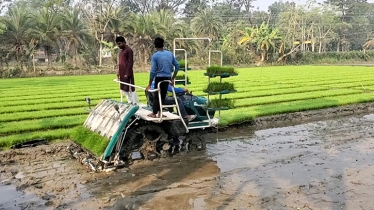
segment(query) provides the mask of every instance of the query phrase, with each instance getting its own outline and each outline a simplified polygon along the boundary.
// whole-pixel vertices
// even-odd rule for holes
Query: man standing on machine
[[[124,37],[120,36],[116,38],[116,42],[118,46],[121,50],[119,54],[118,63],[118,67],[117,78],[122,82],[128,83],[134,85],[135,83],[134,79],[133,66],[134,61],[133,60],[133,52],[131,48],[127,45]],[[138,97],[134,87],[129,87],[131,86],[127,85],[121,83],[120,85],[120,89],[124,94],[125,95],[128,102],[128,103],[132,103],[136,104],[139,103]]]
[[[148,91],[151,87],[152,81],[155,80],[155,88],[158,88],[158,84],[162,81],[167,80],[171,80],[172,85],[174,85],[174,81],[177,74],[180,68],[179,64],[174,56],[170,51],[164,50],[164,40],[159,37],[155,39],[154,44],[157,52],[152,55],[151,67],[149,84],[146,89]],[[157,94],[155,94],[155,99],[153,102],[153,112],[147,116],[155,118],[157,113],[159,118],[161,117],[159,112],[161,108],[159,101],[161,101],[164,105],[169,83],[165,82],[160,84],[160,92],[161,98],[159,99]],[[172,75],[173,71],[175,73]],[[174,65],[175,71],[173,68]]]

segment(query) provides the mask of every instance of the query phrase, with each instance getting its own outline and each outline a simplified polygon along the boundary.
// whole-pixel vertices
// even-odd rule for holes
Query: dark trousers
[[[177,99],[180,112],[179,114],[184,118],[188,117],[187,116],[187,113],[184,106],[183,101],[178,97],[176,97]],[[171,105],[176,104],[174,98],[172,97],[167,96],[165,100],[165,104],[167,105]]]
[[[161,100],[161,101],[164,106],[165,102],[165,99],[166,97],[169,84],[168,82],[164,82],[160,84],[160,90],[161,98],[160,100],[157,91],[155,94],[155,98],[153,102],[153,114],[157,114],[160,110],[160,105],[159,101]],[[171,78],[169,77],[157,77],[155,78],[154,89],[157,89],[158,87],[158,83],[164,80],[171,80]]]

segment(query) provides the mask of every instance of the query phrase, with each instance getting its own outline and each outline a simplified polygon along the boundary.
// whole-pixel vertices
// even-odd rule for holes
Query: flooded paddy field
[[[365,210],[374,209],[373,189],[374,181],[374,115],[369,113],[351,115],[319,120],[287,123],[278,123],[273,128],[270,122],[263,126],[250,125],[227,129],[226,131],[207,135],[208,144],[206,151],[182,154],[167,158],[151,161],[140,161],[127,168],[119,169],[109,173],[94,173],[71,156],[70,149],[76,147],[74,143],[67,141],[32,148],[16,149],[0,152],[0,209],[141,209],[258,209],[307,209],[326,209]]]

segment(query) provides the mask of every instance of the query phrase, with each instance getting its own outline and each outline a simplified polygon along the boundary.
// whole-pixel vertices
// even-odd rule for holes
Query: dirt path
[[[372,105],[363,105],[361,109],[344,108],[325,110],[319,112],[277,116],[278,120],[284,117],[283,126],[276,128],[262,129],[270,126],[270,118],[262,118],[255,122],[263,127],[249,126],[242,128],[232,128],[219,134],[219,142],[214,134],[207,137],[211,142],[205,152],[181,155],[166,159],[136,163],[129,169],[122,169],[108,173],[93,173],[74,159],[69,151],[77,146],[69,142],[63,142],[30,148],[0,152],[0,209],[169,209],[275,209],[280,210],[287,209],[326,209],[365,210],[374,209],[373,193],[374,159],[374,115],[357,115],[357,112],[372,111]],[[345,113],[356,113],[355,117],[349,116],[328,120],[299,124],[294,120],[298,115],[305,120],[314,118],[305,116],[326,117],[329,112]],[[285,122],[292,123],[287,127]]]

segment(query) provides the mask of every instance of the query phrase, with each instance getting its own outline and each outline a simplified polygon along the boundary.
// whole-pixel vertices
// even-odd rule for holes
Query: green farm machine
[[[146,116],[153,111],[150,100],[157,94],[160,94],[158,85],[154,90],[145,91],[147,98],[147,103],[141,103],[135,104],[122,102],[122,92],[121,95],[121,101],[111,100],[107,99],[103,100],[90,111],[89,115],[84,123],[84,127],[108,139],[108,143],[105,151],[100,158],[100,161],[104,167],[121,164],[138,159],[151,159],[170,156],[180,152],[186,152],[200,150],[204,150],[206,146],[205,141],[201,135],[210,131],[214,131],[217,127],[220,119],[215,116],[217,109],[209,107],[209,100],[204,97],[187,94],[176,96],[173,88],[174,105],[160,105],[162,109],[160,118],[153,118]],[[196,118],[190,122],[182,118],[179,113],[178,102],[177,97],[181,99],[186,110],[189,115],[196,115]],[[174,51],[185,51],[185,66],[180,66],[185,75],[185,80],[178,80],[174,82],[177,84],[183,84],[187,87],[187,53],[185,49],[175,49],[175,43],[178,39],[174,39]],[[181,40],[207,40],[210,44],[210,39],[206,38],[178,38]],[[121,83],[145,90],[146,88],[121,82],[115,79],[114,82]],[[209,65],[210,65],[211,52],[221,52],[221,65],[222,65],[222,52],[218,51],[209,50]],[[169,83],[172,81],[162,81]]]

